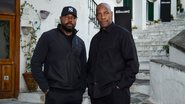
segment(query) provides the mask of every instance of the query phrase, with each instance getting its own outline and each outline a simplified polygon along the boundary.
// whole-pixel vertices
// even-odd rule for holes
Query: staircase
[[[150,59],[164,59],[168,60],[168,56],[166,52],[163,48],[163,46],[168,44],[168,40],[175,36],[176,35],[180,32],[185,29],[185,13],[181,13],[183,14],[178,14],[177,18],[171,21],[172,22],[167,22],[153,23],[149,25],[148,26],[146,30],[133,30],[133,35],[135,42],[137,50],[139,60],[140,64],[140,70],[136,77],[137,78],[135,82],[130,89],[132,93],[137,93],[144,94],[146,98],[149,98],[150,80],[150,69],[149,62],[150,64]]]

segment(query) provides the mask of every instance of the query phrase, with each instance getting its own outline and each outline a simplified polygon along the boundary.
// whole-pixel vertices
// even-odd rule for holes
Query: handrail
[[[98,21],[96,19],[96,9],[97,3],[93,0],[88,0],[89,16],[90,21],[91,21],[96,25],[94,26],[99,27]]]

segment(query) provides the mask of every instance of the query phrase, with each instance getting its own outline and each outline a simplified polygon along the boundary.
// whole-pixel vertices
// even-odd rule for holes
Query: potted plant
[[[25,70],[23,74],[23,77],[25,81],[28,91],[31,92],[36,91],[38,87],[38,85],[32,76],[30,63],[37,40],[36,32],[40,29],[41,21],[39,16],[37,12],[38,11],[34,9],[32,5],[31,5],[25,1],[21,6],[21,32],[22,30],[21,39],[21,47],[23,54],[24,52],[25,64]]]
[[[24,42],[22,41],[20,41],[24,43],[24,45],[21,45],[22,50],[24,54],[25,60],[25,72],[23,74],[24,79],[27,86],[28,91],[33,92],[31,91],[36,91],[38,87],[38,86],[33,77],[32,78],[30,63],[31,59],[34,49],[36,43],[36,39],[35,30],[31,27],[21,27],[22,29],[22,31],[28,31],[27,37],[30,37],[26,39],[25,38]]]

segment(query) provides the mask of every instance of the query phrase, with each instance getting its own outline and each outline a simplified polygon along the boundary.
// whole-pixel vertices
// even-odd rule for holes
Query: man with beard
[[[86,83],[85,79],[86,75],[86,52],[85,45],[82,39],[81,39],[76,35],[77,31],[75,28],[76,24],[77,16],[77,12],[75,8],[71,6],[67,6],[63,8],[60,19],[61,23],[62,24],[59,24],[57,28],[51,30],[43,33],[38,42],[34,51],[34,53],[31,60],[31,69],[33,76],[39,85],[40,89],[45,93],[46,97],[45,104],[81,104],[83,92],[85,91]]]

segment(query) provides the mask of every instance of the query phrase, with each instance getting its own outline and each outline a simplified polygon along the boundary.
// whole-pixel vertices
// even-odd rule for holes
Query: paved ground
[[[0,100],[0,104],[36,104],[36,103],[27,103],[27,102],[21,102],[16,99],[2,99]],[[37,104],[38,104],[38,103]]]
[[[138,93],[131,93],[131,98],[132,96],[131,100],[131,104],[154,104],[152,103],[147,100],[149,96],[147,95],[142,94]],[[21,102],[16,99],[0,99],[0,104],[38,104],[40,103],[35,103]],[[89,101],[87,101],[82,104],[90,104]]]

